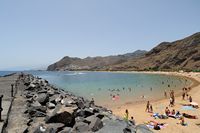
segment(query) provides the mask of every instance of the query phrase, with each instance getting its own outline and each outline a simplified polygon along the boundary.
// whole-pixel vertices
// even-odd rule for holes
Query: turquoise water
[[[187,85],[188,86],[193,82],[188,79],[186,80],[183,78],[171,76],[154,74],[132,73],[122,73],[100,72],[59,72],[37,71],[27,71],[27,73],[30,73],[36,76],[38,76],[47,80],[51,83],[75,94],[90,99],[94,98],[96,103],[105,106],[112,106],[145,100],[140,97],[144,96],[146,100],[147,99],[151,100],[152,99],[159,99],[164,97],[164,90],[170,91],[171,89],[178,90],[174,92],[177,92]]]

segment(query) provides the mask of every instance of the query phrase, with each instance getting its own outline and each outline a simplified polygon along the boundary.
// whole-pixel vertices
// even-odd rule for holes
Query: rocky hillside
[[[52,70],[50,71],[57,70],[181,70],[179,69],[188,70],[200,70],[200,32],[192,35],[183,39],[172,42],[163,42],[158,45],[154,48],[148,52],[142,51],[137,51],[133,53],[130,53],[122,55],[115,56],[99,57],[90,57],[83,59],[77,58],[65,57],[61,60],[56,63],[49,66],[47,70]]]
[[[137,59],[132,59],[126,62],[112,67],[114,69],[135,70],[181,70],[179,69],[188,70],[200,70],[200,33],[197,33],[192,35],[181,40],[173,41],[175,42],[163,42],[145,54],[144,56]]]
[[[114,66],[118,64],[121,64],[128,61],[130,59],[138,58],[146,53],[147,52],[142,50],[138,50],[132,53],[128,53],[123,55],[112,56],[102,57],[88,57],[83,59],[79,58],[75,58],[69,57],[67,56],[62,59],[59,61],[49,66],[47,70],[51,71],[58,70],[109,70],[111,66]]]

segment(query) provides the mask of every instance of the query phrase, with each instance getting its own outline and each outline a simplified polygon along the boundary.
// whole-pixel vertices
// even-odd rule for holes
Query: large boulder
[[[56,106],[54,103],[50,102],[49,102],[45,105],[50,109],[54,109]]]
[[[100,118],[99,118],[95,116],[91,117],[92,118],[88,121],[90,121],[89,127],[91,130],[91,131],[95,132],[102,128],[103,127],[103,123]],[[87,120],[88,120],[88,119],[87,118]]]
[[[75,117],[70,113],[66,111],[60,113],[56,113],[50,116],[47,116],[45,120],[46,123],[62,123],[66,125],[66,126],[73,127],[75,123]]]
[[[89,133],[87,132],[91,129],[89,129],[89,125],[87,123],[81,122],[77,122],[74,126],[72,132],[77,133]]]
[[[147,126],[143,124],[140,124],[135,127],[136,131],[136,133],[152,133],[154,132],[150,130]]]
[[[72,133],[72,128],[70,127],[66,127],[61,131],[59,132],[61,133]]]
[[[95,114],[90,110],[84,109],[80,109],[78,110],[77,110],[76,114],[75,112],[76,118],[78,116],[86,118],[87,117],[88,117]]]
[[[123,133],[123,130],[127,127],[127,123],[123,121],[118,120],[114,120],[107,118],[106,120],[104,117],[103,124],[104,126],[95,133]]]
[[[40,93],[42,94],[38,94],[38,96],[36,100],[41,104],[44,105],[46,105],[47,101],[48,103],[49,97],[46,93]]]

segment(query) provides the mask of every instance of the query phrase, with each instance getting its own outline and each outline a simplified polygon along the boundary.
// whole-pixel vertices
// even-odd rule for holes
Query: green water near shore
[[[109,107],[110,106],[117,106],[122,104],[126,104],[134,102],[138,102],[145,101],[145,99],[151,100],[160,99],[164,98],[164,90],[168,91],[172,89],[177,93],[180,92],[183,87],[187,87],[191,85],[192,81],[191,80],[180,77],[165,75],[154,74],[134,73],[122,73],[100,72],[59,72],[37,71],[30,71],[29,73],[42,78],[47,79],[51,83],[55,85],[73,93],[76,95],[81,96],[85,98],[90,99],[94,98],[96,104],[105,106]],[[145,98],[144,100],[142,97],[143,95]]]
[[[30,73],[36,76],[38,76],[47,80],[52,84],[62,88],[75,94],[76,95],[81,96],[85,98],[90,99],[94,98],[96,104],[105,106],[109,107],[110,106],[118,106],[122,104],[126,104],[134,102],[138,102],[145,101],[146,99],[151,100],[160,99],[164,98],[164,90],[168,91],[172,89],[177,93],[180,92],[183,87],[187,87],[191,85],[192,81],[190,79],[186,79],[182,77],[171,76],[167,75],[152,74],[136,73],[122,73],[100,72],[59,72],[37,71],[26,71],[26,73]],[[0,72],[0,75],[4,75],[12,72]],[[146,98],[144,99],[140,98],[143,96]]]

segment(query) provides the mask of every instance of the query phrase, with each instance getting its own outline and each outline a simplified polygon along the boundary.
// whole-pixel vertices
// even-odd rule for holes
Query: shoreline
[[[191,80],[191,86],[190,84],[191,90],[190,89],[189,93],[196,87],[200,85],[200,81],[199,81],[192,77],[190,77],[187,75],[185,75],[189,73],[186,73],[182,74],[184,73],[172,72],[165,72],[159,71],[153,72],[145,71],[141,72],[135,71],[117,71],[115,72],[111,72],[114,73],[140,73],[154,75],[164,75],[171,76],[184,79]],[[142,105],[146,104],[147,100],[148,102],[148,97],[147,99],[140,99],[137,101],[129,102],[122,104],[118,104],[120,105],[116,108],[119,108],[119,106],[130,105]],[[168,100],[169,97],[165,98],[163,94],[163,98],[159,98],[151,99],[151,103],[160,102],[167,100]],[[182,95],[182,91],[177,89],[174,90],[176,90],[175,97],[176,98],[181,97]],[[113,107],[116,105],[104,105],[106,104],[102,105],[103,106],[107,106],[105,107],[112,110],[117,107]]]
[[[196,120],[186,119],[186,121],[191,124],[187,127],[183,127],[177,124],[179,122],[178,118],[177,120],[174,120],[170,118],[166,120],[155,119],[149,115],[151,115],[152,114],[145,112],[146,102],[140,103],[142,102],[138,103],[133,103],[125,105],[119,106],[121,107],[116,109],[112,108],[108,108],[110,109],[114,112],[112,113],[120,117],[123,117],[125,109],[128,109],[130,113],[130,116],[132,116],[135,118],[136,122],[140,123],[140,124],[145,122],[149,120],[152,120],[160,122],[165,122],[170,126],[168,126],[165,128],[158,131],[154,130],[156,132],[166,133],[171,132],[182,133],[186,133],[193,129],[198,130],[194,133],[198,132],[199,128],[196,124],[200,124],[200,120],[198,119]],[[189,73],[168,72],[167,72],[144,72],[142,73],[157,74],[162,74],[176,76],[180,76],[184,78],[188,78],[192,80],[191,90],[187,93],[192,96],[194,102],[200,103],[200,97],[199,99],[200,91],[200,73],[191,72]],[[181,111],[181,113],[184,112],[194,115],[197,115],[199,119],[200,117],[200,110],[198,109],[197,109],[193,111],[182,110],[182,105],[180,104],[186,103],[190,103],[186,100],[182,100],[181,93],[175,95],[176,102],[174,107],[169,107],[171,111],[173,109]],[[164,99],[153,100],[155,101],[150,101],[153,106],[154,110],[154,113],[159,113],[163,114],[166,106],[167,108],[169,104],[169,99],[167,98],[162,98]]]

